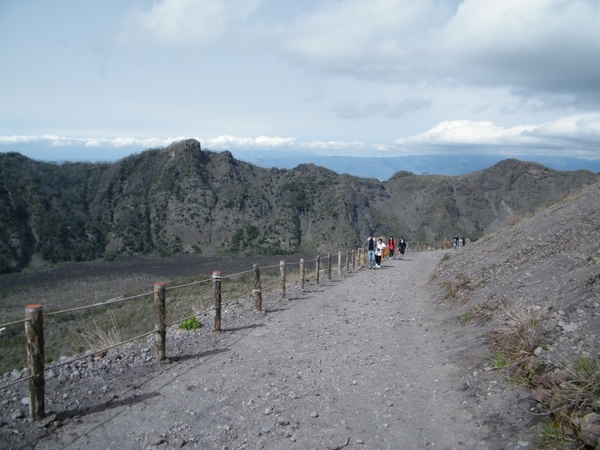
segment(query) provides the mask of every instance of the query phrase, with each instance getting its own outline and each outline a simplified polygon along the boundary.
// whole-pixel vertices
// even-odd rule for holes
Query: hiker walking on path
[[[362,248],[367,248],[368,252],[368,268],[371,269],[375,267],[375,257],[376,245],[377,245],[374,239],[373,234],[369,234],[368,238],[367,239],[363,245]]]
[[[386,244],[384,243],[382,238],[378,238],[377,245],[375,253],[375,266],[376,268],[380,268],[380,267],[383,251],[386,247]]]
[[[407,244],[405,240],[401,237],[398,243],[398,247],[399,253],[398,255],[400,257],[398,258],[403,260]]]
[[[390,235],[387,246],[389,250],[389,259],[391,259],[393,258],[394,250],[396,247],[396,242],[392,235],[391,237]]]

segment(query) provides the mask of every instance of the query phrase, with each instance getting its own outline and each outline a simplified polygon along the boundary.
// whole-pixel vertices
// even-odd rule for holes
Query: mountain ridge
[[[449,239],[455,234],[478,237],[502,225],[513,215],[525,214],[566,194],[576,188],[599,180],[598,175],[587,171],[556,171],[535,163],[526,163],[516,160],[504,160],[489,168],[462,176],[418,175],[408,172],[398,172],[385,182],[335,172],[312,164],[301,164],[292,169],[268,169],[235,159],[229,151],[217,153],[201,149],[200,142],[192,139],[178,142],[163,149],[150,149],[112,163],[74,163],[54,164],[35,161],[15,153],[0,154],[0,273],[22,270],[36,254],[47,262],[85,261],[103,258],[109,260],[140,254],[212,253],[269,254],[327,251],[333,248],[354,248],[361,245],[367,233],[402,236],[409,240],[431,241]]]
[[[505,159],[516,159],[526,162],[538,163],[555,170],[588,170],[594,172],[600,172],[600,160],[583,160],[579,158],[550,156],[527,155],[469,154],[435,154],[400,156],[331,156],[319,155],[308,152],[294,152],[252,151],[236,150],[233,155],[239,159],[266,168],[273,167],[290,169],[303,162],[310,161],[315,164],[335,171],[338,173],[370,178],[376,178],[382,181],[387,180],[397,172],[402,170],[422,175],[432,174],[449,176],[464,175],[489,167]]]

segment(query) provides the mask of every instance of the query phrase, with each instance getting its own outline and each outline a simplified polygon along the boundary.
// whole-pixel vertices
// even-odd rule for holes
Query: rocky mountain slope
[[[487,365],[506,372],[513,380],[532,389],[533,397],[540,405],[536,412],[553,424],[556,434],[570,442],[582,439],[593,448],[600,444],[600,306],[600,183],[595,183],[564,199],[537,211],[473,244],[450,253],[439,266],[435,280],[441,304],[454,311],[457,319],[471,328],[479,329],[493,356]]]
[[[507,159],[485,170],[458,177],[432,176],[400,172],[385,182],[339,174],[311,164],[298,166],[291,170],[265,169],[234,159],[229,152],[216,153],[201,150],[199,141],[186,140],[164,149],[149,150],[112,163],[67,163],[58,165],[34,161],[15,153],[0,154],[0,273],[23,269],[32,261],[86,261],[102,258],[109,260],[140,254],[212,253],[223,252],[252,255],[322,251],[359,246],[369,232],[402,236],[411,241],[428,241],[449,239],[455,234],[478,237],[503,224],[513,215],[525,214],[566,194],[572,189],[597,180],[599,175],[584,171],[564,172],[551,170],[537,164]]]

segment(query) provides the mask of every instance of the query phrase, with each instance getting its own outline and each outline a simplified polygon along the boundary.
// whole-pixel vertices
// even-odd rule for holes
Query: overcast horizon
[[[490,155],[600,159],[600,2],[593,0],[419,0],[353,0],[286,2],[274,0],[109,0],[98,3],[57,0],[53,2],[4,0],[0,5],[0,99],[0,152],[15,151],[40,160],[114,160],[151,148],[164,147],[177,140],[195,137],[205,149],[238,151],[305,152],[331,156]]]

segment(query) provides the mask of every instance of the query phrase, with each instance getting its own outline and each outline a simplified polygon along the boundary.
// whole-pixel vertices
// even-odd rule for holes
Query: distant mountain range
[[[506,159],[515,159],[526,162],[536,162],[554,170],[586,170],[600,174],[600,159],[593,160],[571,157],[528,155],[478,154],[433,154],[387,157],[377,156],[322,156],[309,151],[296,150],[232,149],[231,154],[237,159],[265,168],[291,169],[301,164],[312,164],[332,170],[340,174],[347,174],[365,178],[374,178],[384,182],[399,171],[407,171],[419,175],[430,174],[452,176],[469,174],[486,168]],[[53,149],[53,158],[39,146],[21,145],[1,147],[0,150],[19,153],[36,160],[59,163],[72,162],[113,162],[122,158],[123,150],[112,148],[95,148],[71,146],[63,151],[62,155],[80,155],[76,158],[64,159],[58,156],[57,149]],[[218,153],[222,150],[214,150]]]
[[[320,156],[313,153],[293,151],[284,152],[247,150],[237,150],[232,152],[235,157],[244,161],[266,168],[274,167],[289,169],[293,168],[300,164],[312,163],[319,166],[327,168],[341,174],[348,174],[368,178],[375,178],[382,181],[388,179],[399,171],[407,171],[418,175],[427,174],[434,174],[450,176],[469,174],[486,168],[506,159],[516,159],[529,162],[536,162],[552,169],[559,170],[588,170],[592,172],[600,172],[600,160],[587,160],[578,158],[566,157],[521,155],[517,156],[489,155],[448,155],[442,154],[415,156],[383,157]]]
[[[351,249],[361,245],[368,234],[402,236],[409,241],[437,241],[449,239],[455,234],[478,237],[503,225],[513,218],[549,204],[583,185],[600,180],[600,176],[589,171],[557,171],[543,166],[514,159],[504,160],[482,170],[459,176],[417,175],[408,171],[397,171],[390,177],[386,174],[394,169],[377,158],[348,160],[361,163],[363,170],[373,174],[371,178],[339,173],[314,164],[299,164],[290,169],[266,168],[234,158],[230,152],[203,151],[197,140],[184,140],[163,149],[151,149],[110,163],[68,162],[59,164],[36,161],[16,153],[0,153],[0,273],[21,270],[33,259],[49,262],[107,260],[145,254],[171,255],[178,253],[229,253],[246,255],[326,252],[343,248]],[[463,167],[468,163],[456,158],[451,165]],[[342,166],[343,158],[335,170],[351,172]],[[287,158],[286,167],[296,163]],[[384,182],[373,178],[387,178]]]

